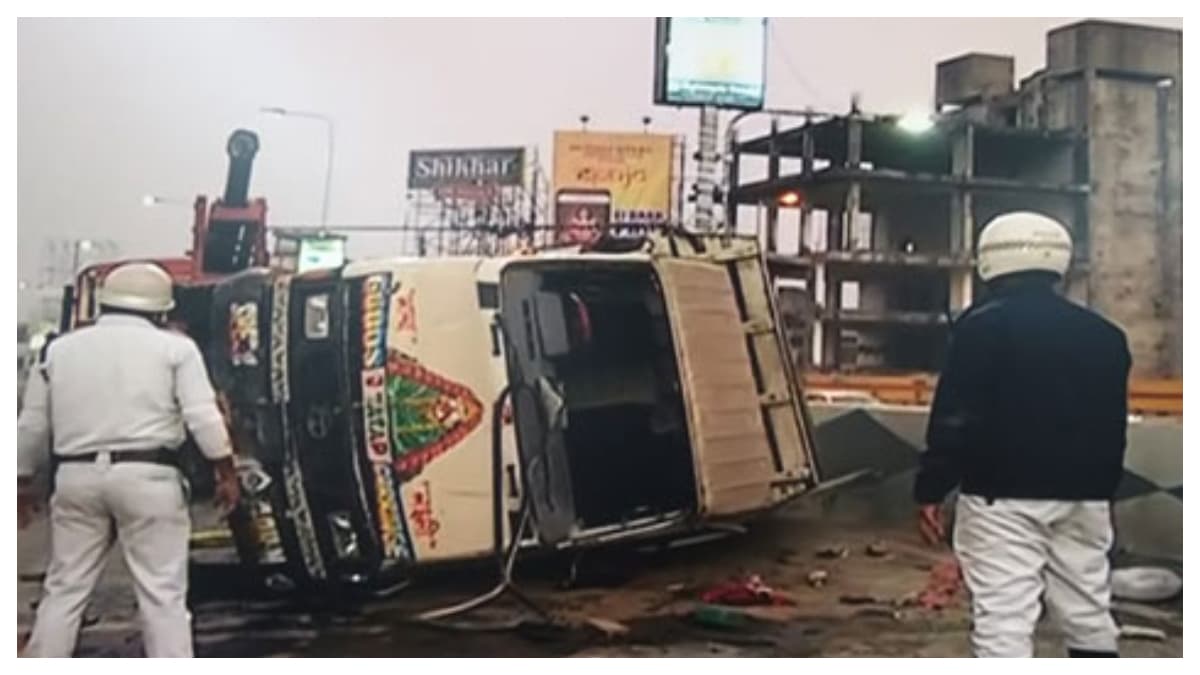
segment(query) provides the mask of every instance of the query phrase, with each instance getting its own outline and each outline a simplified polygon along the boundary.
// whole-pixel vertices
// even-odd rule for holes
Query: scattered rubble
[[[585,620],[585,624],[598,631],[604,636],[608,638],[620,637],[629,634],[630,628],[622,623],[612,620],[600,617],[589,617]]]
[[[1130,625],[1124,625],[1120,627],[1120,638],[1132,640],[1144,640],[1160,642],[1166,641],[1167,637],[1166,632],[1160,629],[1150,627]]]
[[[897,610],[885,608],[873,607],[868,607],[857,610],[854,614],[855,617],[868,618],[884,618],[896,621],[901,621],[904,617],[903,613]]]
[[[821,559],[832,559],[847,558],[849,555],[849,548],[840,544],[833,544],[822,547],[816,551],[816,556]]]
[[[872,596],[866,595],[843,595],[838,598],[840,603],[848,605],[865,605],[882,604],[879,600]]]
[[[794,600],[785,594],[768,587],[759,575],[751,575],[746,577],[729,581],[718,585],[706,591],[701,597],[702,601],[708,604],[743,606],[750,605],[779,605],[794,604]]]
[[[951,557],[934,565],[930,573],[925,588],[917,595],[916,602],[920,607],[930,610],[942,610],[950,606],[956,599],[962,586],[961,573],[957,560]]]
[[[1112,571],[1112,595],[1121,599],[1145,602],[1156,602],[1168,600],[1182,593],[1183,583],[1179,575],[1168,569],[1157,567],[1131,567]]]
[[[702,605],[695,608],[688,616],[691,622],[704,627],[724,629],[740,628],[745,626],[748,622],[747,615],[737,610],[717,605]]]
[[[826,570],[818,569],[809,573],[807,577],[807,581],[809,585],[815,588],[819,588],[823,586],[828,582],[829,574]]]
[[[869,544],[866,548],[866,552],[868,556],[878,558],[884,557],[890,554],[890,549],[885,541],[880,540]]]

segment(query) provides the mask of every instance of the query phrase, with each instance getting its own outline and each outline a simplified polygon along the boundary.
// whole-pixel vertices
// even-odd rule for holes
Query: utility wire
[[[787,49],[783,40],[781,40],[776,28],[774,22],[769,20],[767,24],[771,44],[778,45],[779,52],[783,58],[784,63],[794,80],[801,85],[816,102],[823,104],[827,103],[824,98],[823,94],[806,78],[802,75],[800,70],[793,61]]]

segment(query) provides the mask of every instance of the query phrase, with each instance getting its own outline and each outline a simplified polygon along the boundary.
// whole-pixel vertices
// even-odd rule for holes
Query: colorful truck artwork
[[[362,284],[362,404],[366,455],[372,465],[377,518],[382,550],[385,558],[390,560],[411,558],[412,554],[401,509],[402,497],[392,465],[393,452],[389,431],[386,361],[386,346],[388,317],[392,284],[390,274],[366,276]]]
[[[434,512],[430,481],[422,481],[411,494],[411,506],[408,516],[412,524],[414,536],[424,539],[430,549],[437,549],[437,535],[441,525]]]
[[[482,419],[483,406],[478,399],[468,388],[430,371],[417,362],[395,351],[390,351],[387,366],[387,390],[396,470],[401,477],[411,477],[436,458],[449,451],[479,426]]]
[[[258,365],[259,333],[258,304],[253,302],[231,304],[229,326],[231,363],[235,366],[254,367]]]

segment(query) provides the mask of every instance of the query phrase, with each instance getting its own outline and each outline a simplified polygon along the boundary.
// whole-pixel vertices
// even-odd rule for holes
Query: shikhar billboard
[[[407,185],[409,189],[434,189],[460,185],[493,185],[506,187],[523,185],[525,166],[525,150],[520,147],[504,148],[430,150],[412,151],[410,155]]]
[[[607,202],[603,211],[610,224],[646,224],[665,223],[670,219],[672,173],[673,137],[669,135],[638,133],[605,133],[574,131],[555,132],[553,168],[556,205],[582,195],[599,196]]]

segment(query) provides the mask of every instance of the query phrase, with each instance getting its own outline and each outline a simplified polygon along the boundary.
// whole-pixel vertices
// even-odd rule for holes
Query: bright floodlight
[[[89,240],[85,239],[80,241],[79,241],[78,245],[80,250],[83,252],[87,252],[91,250],[94,244]]]
[[[147,195],[143,196],[142,201],[143,206],[147,207],[151,207],[157,204],[158,198],[153,195]]]
[[[911,112],[902,116],[897,123],[899,128],[908,133],[916,135],[925,133],[931,129],[934,125],[933,117],[929,114],[924,112]]]

